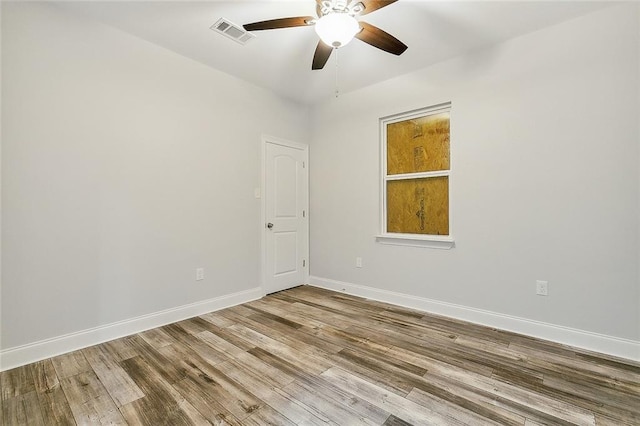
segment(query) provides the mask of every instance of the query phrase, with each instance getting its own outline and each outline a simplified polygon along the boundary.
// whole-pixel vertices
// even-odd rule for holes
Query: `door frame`
[[[303,151],[305,164],[304,171],[304,182],[305,180],[303,208],[306,212],[302,234],[304,236],[303,251],[303,255],[306,260],[306,265],[303,270],[303,278],[305,286],[309,280],[310,261],[309,258],[309,146],[306,144],[280,138],[265,134],[261,135],[260,150],[261,148],[261,184],[260,188],[261,208],[260,226],[261,244],[261,269],[260,284],[261,292],[263,297],[267,294],[266,283],[266,275],[267,271],[266,264],[266,202],[265,192],[266,182],[266,150],[267,144],[281,145],[282,146]]]

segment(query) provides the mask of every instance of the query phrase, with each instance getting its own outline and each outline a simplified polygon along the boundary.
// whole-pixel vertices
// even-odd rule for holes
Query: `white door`
[[[265,170],[264,185],[265,251],[264,258],[265,288],[267,294],[304,284],[308,276],[308,175],[307,171],[308,147],[304,145],[268,138],[264,142],[264,152]]]

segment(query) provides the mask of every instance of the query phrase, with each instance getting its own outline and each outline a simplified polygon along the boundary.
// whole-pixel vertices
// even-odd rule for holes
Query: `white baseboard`
[[[400,293],[344,282],[314,276],[310,276],[309,281],[311,285],[331,290],[410,308],[416,309],[431,313],[530,336],[588,350],[611,355],[640,362],[640,342],[571,328],[503,314]]]
[[[23,365],[126,336],[214,311],[237,305],[261,298],[264,294],[262,287],[257,287],[248,290],[218,297],[129,319],[28,344],[0,351],[0,371],[11,369]]]

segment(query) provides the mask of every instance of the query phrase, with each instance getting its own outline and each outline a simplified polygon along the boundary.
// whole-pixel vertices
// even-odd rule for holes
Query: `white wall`
[[[640,136],[640,84],[638,84],[638,118],[637,116],[638,133]],[[638,328],[640,331],[640,288],[637,292],[638,313],[637,318]],[[637,21],[636,38],[640,41],[640,6],[637,15]],[[638,275],[640,278],[640,249],[638,252],[637,266],[638,268]],[[640,43],[639,41],[638,50],[639,51],[638,58],[638,69],[640,74]],[[639,186],[640,188],[640,167],[638,167],[638,172]],[[640,242],[640,225],[638,228],[639,235],[638,237]],[[639,161],[640,165],[640,149],[638,149]],[[640,197],[638,197],[639,209],[640,211]]]
[[[269,92],[121,32],[59,10],[48,4],[3,2],[2,7],[2,237],[2,349],[6,349],[260,286],[260,200],[254,198],[254,188],[260,185],[260,134],[265,133],[304,142],[309,124],[308,109],[279,98]],[[195,282],[195,267],[205,267],[206,281]]]
[[[311,170],[311,274],[320,282],[331,280],[409,295],[625,339],[640,341],[639,226],[639,68],[638,5],[629,4],[601,11],[342,96],[312,109],[313,132]],[[451,251],[382,245],[373,240],[379,229],[379,117],[448,101],[452,102],[452,159],[451,200],[453,231],[457,246]],[[549,280],[549,297],[535,296],[535,279]],[[363,256],[364,268],[355,268],[355,256]]]

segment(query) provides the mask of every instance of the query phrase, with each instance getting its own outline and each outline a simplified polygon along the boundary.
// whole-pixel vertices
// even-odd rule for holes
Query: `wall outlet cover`
[[[536,294],[538,295],[547,296],[548,294],[548,281],[537,280],[536,283]]]

